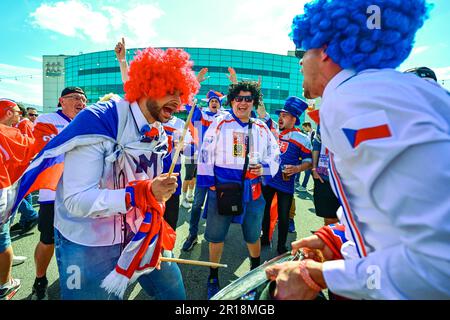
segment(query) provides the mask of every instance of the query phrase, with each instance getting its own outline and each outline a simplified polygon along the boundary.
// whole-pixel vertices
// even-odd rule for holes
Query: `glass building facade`
[[[260,75],[262,79],[262,90],[267,111],[272,114],[283,106],[285,99],[289,96],[295,96],[302,97],[302,83],[303,77],[299,70],[299,60],[293,54],[281,55],[257,52],[224,49],[202,48],[181,48],[189,53],[194,63],[194,69],[196,73],[207,66],[209,78],[203,82],[197,98],[199,102],[206,94],[211,89],[222,92],[226,94],[228,90],[229,80],[226,75],[228,74],[228,67],[233,67],[236,71],[238,80],[252,80],[257,81]],[[124,92],[118,63],[113,50],[70,56],[65,59],[65,86],[78,86],[84,89],[90,102],[95,102],[105,94],[112,92],[123,96]],[[131,62],[137,49],[128,49],[127,54],[127,60]]]

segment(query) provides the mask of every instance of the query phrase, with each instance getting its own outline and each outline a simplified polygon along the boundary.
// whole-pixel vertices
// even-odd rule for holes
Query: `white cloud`
[[[44,58],[40,57],[31,56],[28,55],[26,56],[25,57],[33,61],[42,63],[43,59]]]
[[[33,24],[37,27],[50,30],[69,37],[87,38],[96,43],[103,45],[102,49],[113,46],[123,35],[126,39],[128,48],[136,47],[159,46],[187,46],[210,47],[250,50],[285,54],[287,50],[293,49],[294,45],[288,35],[291,29],[292,20],[295,15],[303,12],[303,5],[310,0],[277,0],[261,0],[231,1],[227,3],[226,8],[227,13],[219,15],[219,20],[214,20],[215,25],[206,25],[201,23],[202,12],[198,12],[198,16],[182,15],[178,12],[164,11],[156,4],[149,4],[142,1],[128,2],[125,9],[112,5],[111,1],[100,1],[95,8],[84,0],[69,0],[57,2],[53,4],[43,4],[31,14]],[[155,23],[166,15],[167,22],[173,19],[173,29],[183,25],[182,33],[188,30],[191,37],[168,37],[164,34],[157,34]],[[185,6],[189,7],[189,3],[181,3],[180,7]],[[190,12],[190,8],[185,8],[186,12]]]
[[[148,44],[152,38],[156,35],[153,25],[155,21],[161,17],[164,13],[159,7],[151,4],[145,4],[135,5],[131,8],[127,10],[120,10],[114,7],[108,6],[103,6],[99,9],[94,9],[91,5],[78,0],[70,0],[68,1],[61,1],[54,4],[43,4],[32,13],[30,15],[34,25],[40,28],[50,30],[69,37],[88,38],[94,43],[111,45],[117,41],[122,35],[126,35],[128,39],[132,40],[130,45],[143,44]]]
[[[0,78],[0,97],[9,98],[14,100],[38,105],[42,105],[43,98],[42,77],[42,69],[27,68],[18,66],[4,64],[0,64],[0,74],[2,75]]]
[[[66,2],[58,2],[53,5],[43,4],[32,13],[30,17],[34,18],[34,24],[44,29],[48,29],[62,34],[67,36],[76,37],[82,37],[87,36],[94,42],[101,43],[106,41],[110,25],[107,18],[102,13],[93,11],[90,5],[75,0],[71,0]]]
[[[298,0],[300,1],[284,0],[273,1],[271,0],[247,0],[241,2],[238,9],[232,17],[228,34],[219,38],[216,46],[225,46],[234,49],[239,49],[286,54],[287,51],[294,49],[294,45],[292,41],[289,37],[292,21],[295,15],[303,13],[303,6],[310,0]]]
[[[416,55],[422,53],[426,51],[431,47],[428,46],[421,46],[413,48],[411,55],[411,56]]]
[[[140,5],[130,10],[125,13],[125,21],[127,21],[127,25],[129,30],[133,36],[128,38],[133,41],[130,43],[132,46],[143,47],[148,47],[151,43],[151,39],[158,35],[157,34],[153,26],[155,21],[165,14],[161,9],[152,5]]]

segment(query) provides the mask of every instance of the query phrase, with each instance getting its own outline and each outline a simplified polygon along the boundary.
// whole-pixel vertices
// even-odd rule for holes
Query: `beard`
[[[162,115],[161,113],[163,106],[159,106],[156,102],[151,100],[147,100],[146,105],[147,110],[148,110],[151,115],[153,119],[162,123],[165,123],[169,121],[171,119],[165,119]]]

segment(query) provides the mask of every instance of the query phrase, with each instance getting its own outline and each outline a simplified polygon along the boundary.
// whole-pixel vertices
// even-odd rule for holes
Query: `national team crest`
[[[246,140],[249,137],[246,137],[244,133],[240,132],[233,132],[233,156],[236,157],[240,157],[245,158]]]
[[[283,141],[280,140],[279,146],[280,148],[281,153],[284,154],[287,150],[289,146],[289,142]]]

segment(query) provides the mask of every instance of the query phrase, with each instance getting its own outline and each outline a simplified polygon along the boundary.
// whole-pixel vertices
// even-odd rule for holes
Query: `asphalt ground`
[[[220,283],[222,288],[244,275],[250,268],[250,262],[246,245],[243,239],[240,225],[232,224],[226,239],[221,263],[227,264],[228,268],[221,268],[219,274]],[[29,258],[22,264],[13,268],[13,277],[21,279],[22,286],[12,300],[25,300],[30,299],[32,286],[35,278],[34,251],[39,239],[39,231],[35,228],[24,235],[12,237],[12,244],[15,255],[25,256]],[[295,219],[296,232],[288,234],[288,243],[300,238],[311,235],[311,230],[316,230],[323,224],[323,220],[315,215],[311,191],[295,193],[296,205],[296,214]],[[189,224],[189,211],[180,206],[176,245],[174,251],[174,256],[179,258],[197,260],[208,261],[208,243],[203,237],[206,219],[201,219],[199,230],[199,243],[189,252],[182,252],[181,247],[188,234]],[[205,267],[179,264],[182,274],[188,300],[205,300],[207,296],[206,283],[209,273],[209,268]],[[49,300],[59,300],[59,276],[55,258],[53,257],[47,273],[49,284],[48,290]],[[144,300],[151,299],[137,283],[130,286],[125,295],[125,299],[136,300]],[[276,249],[277,229],[275,229],[273,247],[263,247],[261,254],[261,262],[266,261],[278,256]],[[313,180],[311,176],[308,186],[308,191],[313,188]],[[16,216],[15,221],[20,220]]]

